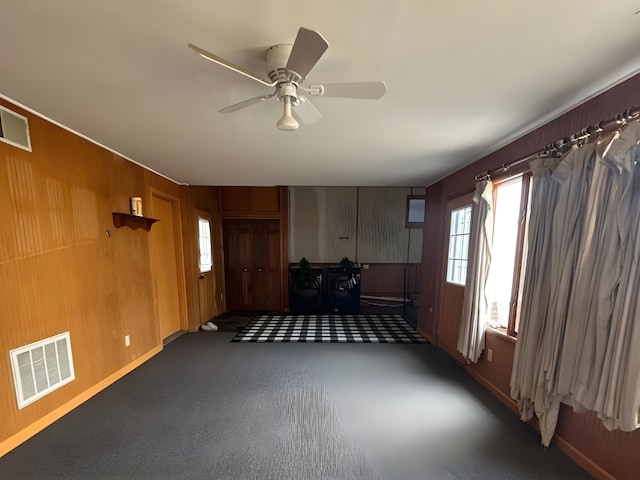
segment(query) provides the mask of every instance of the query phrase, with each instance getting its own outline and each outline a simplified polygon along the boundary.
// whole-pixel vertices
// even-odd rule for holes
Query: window
[[[203,273],[211,271],[212,267],[211,238],[210,221],[209,220],[198,216],[199,240],[199,264],[200,272]]]
[[[452,210],[449,242],[447,276],[446,278],[447,282],[464,286],[466,282],[467,263],[471,222],[471,205]]]
[[[521,274],[523,259],[526,255],[525,235],[529,190],[529,175],[512,178],[494,185],[494,227],[491,264],[487,282],[486,291],[490,304],[491,326],[505,328],[510,335],[517,335],[519,314],[518,308],[520,296]]]
[[[422,228],[424,223],[425,211],[425,196],[408,195],[407,199],[406,224],[406,228]]]

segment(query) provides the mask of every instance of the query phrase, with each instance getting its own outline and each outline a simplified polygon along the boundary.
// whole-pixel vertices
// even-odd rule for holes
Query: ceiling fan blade
[[[303,80],[309,72],[321,57],[328,47],[328,43],[318,32],[301,27],[298,32],[297,36],[291,51],[286,67],[287,71],[297,73]]]
[[[323,118],[322,114],[318,111],[314,105],[304,96],[299,96],[300,102],[295,106],[293,110],[293,114],[297,117],[298,120],[306,125],[310,125],[317,122]]]
[[[214,54],[192,44],[188,44],[188,47],[203,57],[215,63],[230,69],[240,74],[257,81],[267,86],[274,86],[275,84],[264,79],[258,75],[244,68],[234,64]]]
[[[276,94],[274,93],[266,95],[251,98],[241,102],[224,108],[218,111],[220,113],[230,113],[241,109],[249,106],[258,102],[272,98]]]
[[[362,99],[380,99],[386,92],[386,85],[382,82],[347,82],[343,83],[335,83],[313,84],[309,86],[309,94],[316,95],[327,97],[336,97]]]

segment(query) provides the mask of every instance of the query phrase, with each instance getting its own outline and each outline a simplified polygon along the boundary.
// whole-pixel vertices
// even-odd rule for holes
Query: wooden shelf
[[[114,226],[117,228],[128,227],[134,230],[141,228],[147,231],[150,231],[152,224],[160,220],[147,217],[139,216],[118,212],[112,212]]]

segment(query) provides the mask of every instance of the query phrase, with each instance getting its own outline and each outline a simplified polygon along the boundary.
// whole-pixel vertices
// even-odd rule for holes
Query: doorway
[[[182,319],[181,296],[183,282],[181,280],[180,230],[179,201],[180,200],[152,190],[151,197],[151,215],[158,220],[150,231],[150,253],[154,288],[157,305],[161,339],[164,340],[182,329],[183,323]]]
[[[444,243],[445,248],[442,253],[442,271],[440,299],[440,309],[437,330],[438,345],[456,360],[462,363],[464,359],[457,349],[457,344],[464,299],[468,255],[471,226],[471,217],[473,201],[473,192],[456,198],[447,202],[445,226],[444,230],[446,237]]]
[[[282,310],[283,305],[282,296],[282,272],[280,248],[280,219],[225,219],[223,223],[223,233],[225,264],[225,277],[227,297],[227,307],[231,310]]]
[[[196,217],[198,225],[198,249],[199,267],[198,287],[199,309],[199,324],[205,323],[213,318],[217,315],[217,311],[215,297],[215,291],[216,287],[214,270],[216,267],[213,262],[211,235],[211,226],[212,218],[211,213],[200,209],[196,209]]]

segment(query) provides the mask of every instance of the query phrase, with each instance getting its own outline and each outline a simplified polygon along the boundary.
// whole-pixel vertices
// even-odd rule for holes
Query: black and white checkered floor
[[[252,321],[231,340],[235,342],[317,342],[340,343],[427,343],[427,341],[414,331],[401,315],[359,314],[361,315],[264,315]]]

